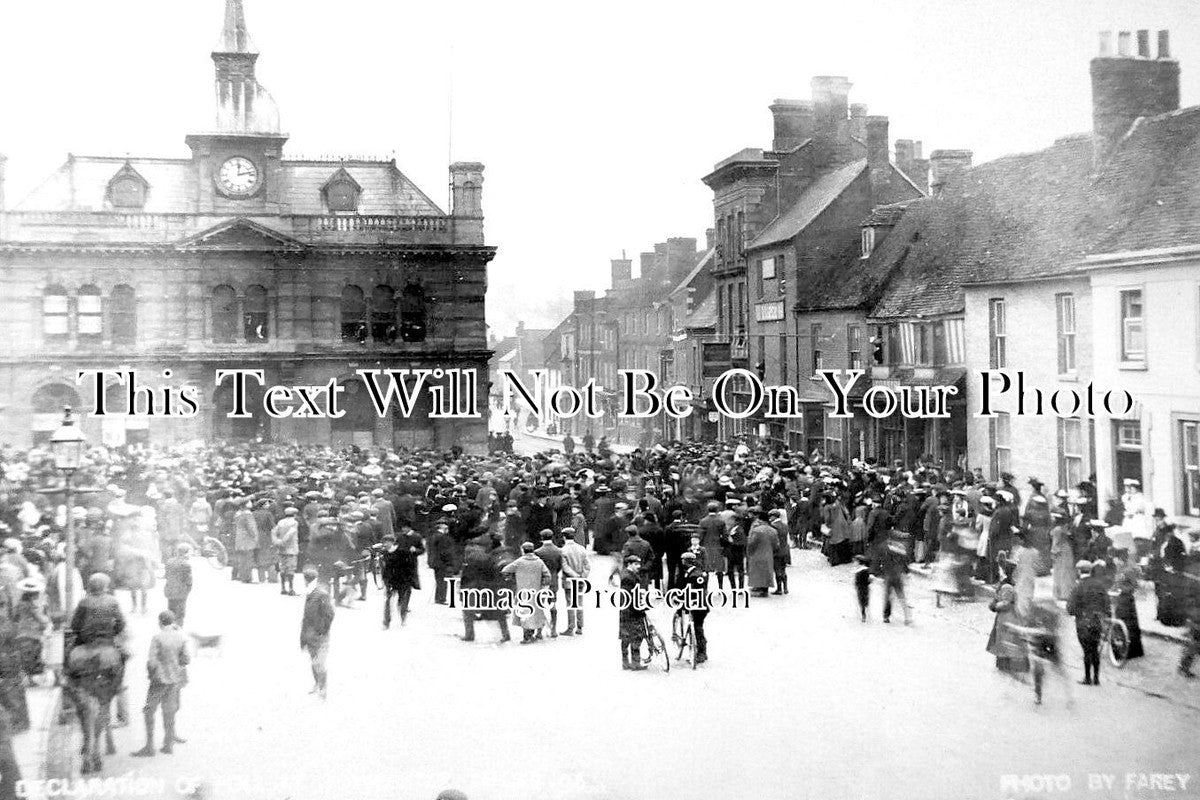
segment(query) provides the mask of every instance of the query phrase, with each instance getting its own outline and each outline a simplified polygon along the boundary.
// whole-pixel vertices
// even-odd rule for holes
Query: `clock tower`
[[[255,69],[258,56],[246,28],[242,0],[226,0],[224,24],[217,44],[211,55],[215,66],[215,114],[211,131],[188,135],[185,140],[192,151],[196,174],[196,203],[198,211],[233,215],[282,213],[279,176],[283,145],[288,137],[280,131],[278,110],[269,93],[256,80]]]

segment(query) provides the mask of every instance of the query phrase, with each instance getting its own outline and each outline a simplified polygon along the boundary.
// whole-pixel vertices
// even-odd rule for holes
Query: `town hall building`
[[[29,196],[11,208],[3,206],[3,161],[0,156],[0,292],[5,300],[0,321],[0,440],[20,446],[44,441],[60,422],[64,406],[91,411],[97,401],[93,387],[75,382],[78,370],[136,371],[145,386],[194,386],[199,411],[191,417],[127,416],[127,389],[111,377],[104,393],[115,416],[83,418],[83,430],[92,442],[169,444],[204,439],[480,449],[486,443],[486,419],[430,419],[426,395],[409,416],[376,414],[356,369],[475,369],[475,394],[485,404],[488,351],[484,313],[487,265],[496,251],[483,243],[482,163],[451,164],[452,206],[445,212],[399,170],[394,160],[288,159],[276,104],[254,76],[258,56],[248,35],[241,0],[227,0],[223,27],[215,52],[215,108],[211,128],[186,135],[186,158],[72,156]],[[229,419],[232,385],[215,386],[216,369],[262,369],[266,385],[322,385],[338,380],[345,415],[335,419],[272,418],[262,411],[261,388],[251,381],[249,419]]]

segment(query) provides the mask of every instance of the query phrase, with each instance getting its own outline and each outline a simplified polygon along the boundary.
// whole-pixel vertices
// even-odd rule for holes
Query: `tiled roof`
[[[887,239],[906,242],[906,255],[871,316],[893,318],[962,313],[964,284],[1029,280],[1080,271],[1084,255],[1200,244],[1200,106],[1139,120],[1096,171],[1092,136],[1065,137],[1043,151],[1006,157],[972,168],[938,197],[911,207]]]
[[[886,239],[885,248],[897,261],[895,274],[871,315],[882,318],[930,316],[962,312],[964,282],[1025,278],[1061,272],[1080,258],[1104,208],[1093,188],[1091,177],[1093,150],[1090,138],[1064,139],[1042,151],[1005,157],[973,168],[946,187],[940,196],[912,205]]]
[[[1113,222],[1100,233],[1088,252],[1102,253],[1200,244],[1200,134],[1200,105],[1149,119],[1141,120],[1113,154],[1098,181],[1098,189],[1115,198]]]
[[[904,263],[907,242],[894,234],[879,238],[869,258],[861,259],[861,242],[857,228],[845,237],[839,252],[830,254],[804,273],[795,309],[800,311],[869,308],[879,300],[892,273]],[[927,203],[928,199],[917,199],[906,203],[888,205],[899,213],[905,208]]]
[[[772,222],[748,245],[748,249],[778,244],[790,240],[803,230],[823,211],[861,174],[867,170],[867,160],[858,159],[820,176],[805,188],[797,202],[785,211]]]
[[[916,199],[875,206],[867,217],[860,224],[865,227],[870,226],[893,226],[899,221],[907,207]]]

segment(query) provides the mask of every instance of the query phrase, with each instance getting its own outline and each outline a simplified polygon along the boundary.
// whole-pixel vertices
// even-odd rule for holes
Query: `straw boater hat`
[[[45,586],[44,582],[40,578],[34,577],[26,577],[18,582],[17,587],[19,592],[24,593],[40,593],[44,590]]]

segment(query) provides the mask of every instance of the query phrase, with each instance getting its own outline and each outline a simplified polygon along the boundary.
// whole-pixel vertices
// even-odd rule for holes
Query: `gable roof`
[[[708,265],[715,256],[716,247],[709,249],[692,270],[680,282],[670,293],[672,297],[681,292],[685,291],[696,279],[708,269]]]
[[[858,159],[821,175],[805,188],[796,202],[773,221],[747,246],[747,250],[783,243],[795,237],[823,212],[858,176],[867,170],[867,159]]]
[[[12,209],[34,211],[108,211],[107,193],[109,184],[118,168],[125,165],[137,172],[151,187],[143,211],[147,213],[196,213],[197,171],[191,158],[120,157],[71,155],[63,165]],[[278,175],[279,198],[285,213],[321,215],[328,213],[321,190],[333,176],[343,169],[361,189],[358,213],[367,215],[444,216],[444,212],[390,161],[325,160],[319,161],[283,159]]]

